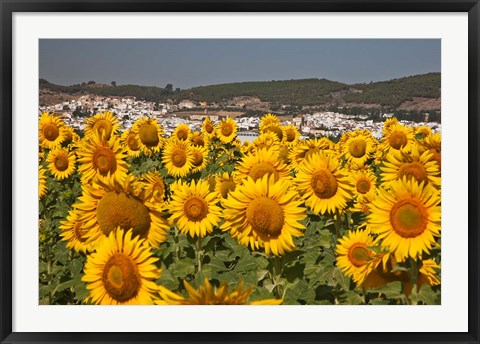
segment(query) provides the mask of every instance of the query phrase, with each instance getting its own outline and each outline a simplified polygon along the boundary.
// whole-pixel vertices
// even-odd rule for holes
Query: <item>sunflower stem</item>
[[[338,209],[335,214],[335,219],[334,221],[336,233],[337,239],[341,237],[340,232],[340,215]]]
[[[198,236],[196,245],[197,253],[197,278],[201,277],[199,276],[202,270],[203,251],[202,250],[202,237]]]

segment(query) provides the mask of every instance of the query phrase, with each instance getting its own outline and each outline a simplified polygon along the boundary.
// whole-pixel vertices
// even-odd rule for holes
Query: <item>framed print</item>
[[[478,117],[478,1],[455,2],[319,1],[305,2],[174,2],[170,1],[28,2],[2,1],[1,107],[2,152],[1,309],[1,342],[335,342],[478,342]]]

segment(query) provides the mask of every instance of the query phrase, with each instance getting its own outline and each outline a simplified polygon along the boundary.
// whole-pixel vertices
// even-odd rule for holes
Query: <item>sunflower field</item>
[[[231,117],[214,124],[207,116],[200,131],[192,131],[187,124],[179,124],[169,137],[156,119],[148,116],[138,119],[131,128],[122,131],[116,116],[107,110],[86,119],[84,131],[78,132],[53,113],[41,113],[39,121],[39,304],[141,304],[164,305],[202,304],[319,305],[407,305],[440,304],[441,136],[424,126],[410,127],[392,118],[385,121],[382,138],[377,139],[367,130],[359,129],[344,133],[337,143],[325,137],[304,140],[295,126],[282,124],[274,114],[266,114],[260,121],[259,136],[251,142],[241,143],[237,136],[237,124]]]

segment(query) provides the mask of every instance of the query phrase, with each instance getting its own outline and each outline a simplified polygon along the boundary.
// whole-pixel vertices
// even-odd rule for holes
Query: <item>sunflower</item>
[[[57,148],[50,151],[46,160],[49,164],[48,167],[53,176],[57,179],[61,180],[70,177],[74,173],[75,169],[75,160],[76,162],[75,154],[63,148]]]
[[[253,290],[253,287],[245,288],[242,280],[233,291],[229,292],[228,283],[226,282],[221,283],[218,288],[214,286],[205,278],[203,283],[197,290],[190,285],[185,279],[183,282],[184,286],[188,293],[188,298],[182,297],[184,296],[172,292],[164,287],[160,286],[159,289],[160,300],[156,301],[157,304],[182,305],[242,305],[246,304],[255,305],[277,305],[282,303],[283,299],[269,299],[250,302],[248,300]]]
[[[360,170],[351,172],[350,179],[351,182],[354,186],[353,190],[353,194],[357,196],[357,201],[362,202],[366,196],[375,190],[376,184],[376,177],[372,171],[368,169],[364,170]]]
[[[192,173],[203,171],[202,170],[207,166],[208,160],[208,149],[203,147],[197,146],[191,146],[191,152],[193,156],[192,166],[193,164]]]
[[[204,134],[200,132],[193,132],[190,140],[192,144],[192,145],[202,147],[207,147],[208,142]]]
[[[265,175],[274,175],[275,181],[286,178],[290,178],[289,175],[291,171],[288,165],[287,165],[279,158],[277,150],[271,148],[269,149],[259,149],[253,155],[244,156],[237,166],[237,172],[240,179],[246,178],[247,176],[251,177],[255,181],[261,178]]]
[[[392,118],[387,118],[384,123],[383,130],[383,135],[387,135],[385,134],[390,131],[391,127],[398,124],[398,119],[395,117],[390,117]]]
[[[419,127],[415,127],[414,130],[415,136],[417,140],[422,140],[429,135],[433,134],[432,133],[432,131],[430,127],[426,126],[417,126]]]
[[[210,119],[209,117],[206,117],[202,125],[202,131],[206,138],[209,139],[213,138],[215,135],[215,127],[213,123]]]
[[[180,141],[174,138],[170,138],[166,144],[163,152],[162,161],[167,169],[169,174],[175,177],[184,177],[190,172],[193,167],[193,163],[195,158],[191,150],[189,143],[187,142]]]
[[[154,154],[159,152],[163,145],[163,130],[156,120],[148,117],[145,117],[138,120],[134,123],[132,127],[132,131],[138,134],[140,148],[144,154],[150,156]]]
[[[44,169],[40,164],[38,168],[39,186],[39,199],[40,199],[47,193],[47,189],[45,171]]]
[[[39,122],[39,139],[41,147],[49,149],[59,148],[65,140],[65,125],[63,121],[58,116],[44,112],[41,116]]]
[[[82,141],[80,149],[77,151],[78,161],[80,164],[79,171],[82,175],[82,182],[91,182],[96,176],[100,176],[112,178],[122,181],[126,176],[128,166],[125,160],[126,156],[125,151],[118,137],[113,134],[108,141],[104,139],[98,133],[94,131],[90,136],[85,138]]]
[[[296,146],[292,148],[290,152],[288,158],[292,163],[294,171],[298,171],[301,164],[306,158],[315,154],[323,150],[326,153],[334,153],[335,145],[332,141],[325,137],[317,140],[317,138],[299,142]]]
[[[219,202],[219,197],[218,193],[209,191],[209,183],[203,180],[196,182],[194,180],[189,184],[179,184],[176,189],[169,204],[169,209],[172,214],[170,220],[175,223],[181,232],[185,234],[189,234],[192,238],[196,236],[203,237],[212,232],[214,226],[217,226],[220,221],[221,213],[221,208],[215,204]]]
[[[93,246],[91,243],[87,243],[87,238],[86,233],[87,233],[84,229],[84,224],[82,221],[78,221],[76,211],[71,210],[64,221],[61,221],[59,227],[61,231],[60,235],[63,241],[66,241],[66,247],[75,251],[85,253],[93,250]]]
[[[437,162],[438,164],[439,170],[441,170],[441,137],[440,133],[437,133],[429,135],[422,140],[420,147],[420,151],[423,152],[427,149],[432,155],[430,159]]]
[[[299,170],[295,178],[295,182],[299,191],[303,196],[307,205],[316,213],[324,214],[328,212],[333,213],[337,210],[341,210],[346,207],[346,203],[351,197],[351,186],[345,170],[341,169],[339,161],[335,156],[324,152],[320,152],[307,158],[299,167]]]
[[[75,129],[70,126],[66,125],[64,126],[65,132],[65,138],[64,142],[69,144],[69,147],[73,147],[71,146],[75,144],[80,140],[80,136],[73,130]]]
[[[295,146],[300,139],[300,133],[297,128],[294,125],[290,124],[292,125],[284,126],[285,139],[285,143],[289,146]]]
[[[91,117],[86,119],[85,136],[89,136],[95,133],[106,140],[109,140],[112,134],[116,134],[119,128],[118,120],[114,114],[109,111],[103,112],[105,113],[100,112]]]
[[[432,155],[430,151],[424,151],[421,155],[419,152],[418,147],[415,143],[410,153],[394,153],[387,154],[382,166],[380,167],[381,173],[381,177],[385,187],[388,187],[389,184],[404,177],[408,179],[414,179],[418,182],[425,182],[439,188],[441,183],[440,172],[437,162],[432,159]]]
[[[254,147],[258,150],[259,149],[268,149],[279,144],[279,140],[276,134],[272,132],[263,132],[265,133],[261,133],[258,137],[254,139],[252,143]]]
[[[132,237],[132,231],[125,232],[121,229],[116,229],[97,245],[95,252],[87,256],[82,281],[86,282],[86,287],[89,291],[89,295],[85,300],[91,300],[96,304],[109,305],[132,304],[154,304],[154,300],[158,291],[158,287],[154,281],[160,277],[161,270],[154,265],[159,259],[154,257],[150,247],[146,244],[144,240],[137,237]]]
[[[402,283],[403,289],[403,293],[408,297],[412,290],[413,284],[411,283],[412,277],[410,273],[400,269],[396,269],[397,262],[392,254],[387,252],[380,253],[369,262],[365,270],[360,274],[356,284],[364,288],[369,289],[378,288],[391,282],[398,281]]]
[[[371,212],[368,219],[368,225],[372,233],[378,234],[378,239],[382,241],[382,245],[388,248],[390,252],[394,253],[397,261],[404,261],[406,257],[419,258],[424,252],[428,253],[435,243],[435,237],[440,236],[440,192],[429,184],[419,183],[414,179],[409,179],[405,178],[391,183],[389,189],[381,188],[376,198],[371,205]]]
[[[339,242],[336,247],[336,265],[342,272],[346,276],[352,278],[352,280],[358,284],[362,284],[366,271],[369,267],[369,263],[378,255],[374,249],[375,245],[374,239],[365,231],[357,230],[359,231],[349,231],[348,233],[338,240]]]
[[[236,136],[237,132],[237,125],[235,121],[231,118],[228,118],[224,120],[217,124],[216,131],[216,136],[220,139],[222,143],[229,143],[233,141]]]
[[[234,179],[233,175],[226,172],[224,172],[224,173],[215,177],[215,191],[220,194],[223,199],[226,199],[231,191],[234,191],[236,187],[236,183]]]
[[[143,185],[131,177],[128,177],[123,184],[107,179],[99,178],[94,185],[82,184],[82,194],[79,198],[79,202],[73,205],[78,221],[84,222],[84,229],[89,242],[95,243],[104,236],[108,236],[115,228],[120,227],[126,230],[132,229],[133,235],[147,240],[153,247],[158,247],[160,243],[166,241],[169,228],[168,222],[162,216],[163,204],[159,204],[150,201],[151,193],[144,189]]]
[[[123,133],[121,137],[123,145],[126,149],[128,157],[139,157],[141,153],[140,144],[138,134],[134,132],[130,129],[126,129]]]
[[[295,249],[293,238],[302,236],[305,225],[299,222],[306,218],[305,208],[301,207],[302,202],[298,198],[297,193],[291,189],[290,181],[279,179],[276,183],[274,176],[265,176],[256,180],[248,176],[243,185],[230,192],[227,199],[223,200],[224,212],[224,222],[220,229],[224,231],[229,231],[232,236],[237,238],[242,245],[256,249],[263,246],[267,254],[281,255]]]
[[[345,138],[344,143],[340,145],[340,153],[349,163],[354,164],[358,166],[363,166],[369,158],[373,158],[376,151],[376,141],[372,134],[367,130],[355,130],[355,131],[344,134]]]
[[[143,185],[145,192],[145,196],[151,200],[149,201],[160,204],[163,204],[165,199],[165,185],[162,177],[159,173],[155,171],[156,172],[148,172],[142,176],[139,182]]]
[[[268,113],[261,118],[259,125],[259,129],[262,133],[264,130],[264,129],[268,127],[273,125],[275,126],[279,126],[281,125],[280,121],[277,116],[273,115],[275,114]]]
[[[411,152],[412,147],[415,143],[415,139],[413,133],[413,128],[407,127],[403,125],[399,124],[392,124],[389,129],[384,135],[379,150],[385,153],[396,152]]]
[[[437,274],[436,270],[440,270],[440,266],[432,259],[422,260],[422,265],[420,269],[419,268],[419,273],[417,281],[417,285],[418,289],[424,284],[431,286],[440,285],[440,280]]]
[[[275,134],[278,139],[278,140],[280,143],[284,143],[285,142],[287,137],[284,127],[279,125],[269,125],[262,130],[263,133],[271,133]]]
[[[172,136],[176,138],[180,141],[188,141],[191,139],[192,133],[189,126],[187,124],[183,123],[180,123],[175,129],[172,135]]]

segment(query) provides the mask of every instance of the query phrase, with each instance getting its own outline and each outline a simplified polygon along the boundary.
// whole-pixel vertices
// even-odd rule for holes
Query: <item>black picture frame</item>
[[[228,342],[243,343],[271,343],[276,342],[289,343],[320,342],[345,343],[368,342],[443,343],[479,343],[479,249],[478,220],[479,210],[478,197],[480,190],[478,181],[480,156],[478,146],[479,128],[479,36],[480,28],[479,23],[480,5],[478,0],[424,0],[420,1],[410,0],[397,1],[375,0],[302,0],[298,1],[240,0],[227,1],[209,0],[143,0],[139,1],[127,0],[80,1],[54,0],[0,0],[1,41],[0,102],[1,106],[0,125],[1,154],[0,183],[0,216],[1,220],[0,239],[0,343],[166,343]],[[197,333],[50,333],[12,332],[12,179],[12,128],[12,17],[15,12],[179,12],[183,11],[196,12],[463,12],[468,13],[468,156],[469,160],[468,231],[468,332],[460,333],[333,333],[329,332],[291,333]]]

